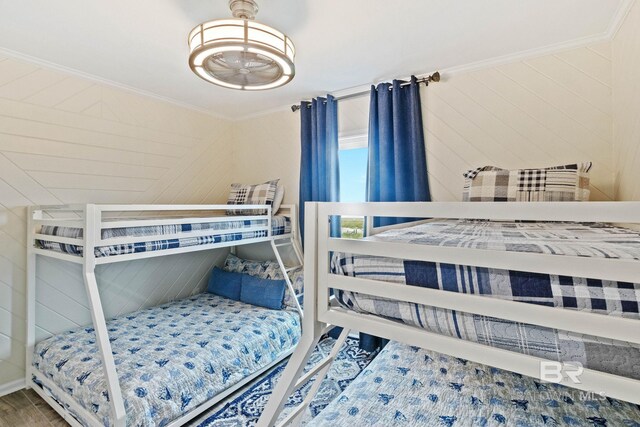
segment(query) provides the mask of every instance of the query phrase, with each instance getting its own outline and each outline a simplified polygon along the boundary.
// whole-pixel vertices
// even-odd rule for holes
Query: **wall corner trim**
[[[624,22],[636,0],[623,0],[619,6],[610,24],[607,34],[610,40],[613,40],[622,26]]]

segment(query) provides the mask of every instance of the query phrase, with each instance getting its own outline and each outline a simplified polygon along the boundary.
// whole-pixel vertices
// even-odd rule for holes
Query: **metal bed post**
[[[35,232],[34,220],[38,219],[42,219],[42,210],[32,207],[28,207],[27,219],[28,239],[27,243],[26,276],[27,281],[26,298],[26,314],[27,326],[25,371],[26,369],[26,387],[30,389],[31,377],[31,370],[33,355],[35,344],[35,317],[36,295],[36,254],[33,247],[34,239],[33,237]]]
[[[106,324],[95,273],[96,264],[94,248],[96,240],[100,239],[102,216],[102,212],[96,205],[88,204],[85,208],[85,216],[83,270],[83,275],[97,343],[101,354],[111,409],[114,419],[114,427],[124,427],[126,423],[126,414],[115,364]]]
[[[291,224],[292,247],[294,251],[296,256],[302,266],[304,263],[304,257],[303,250],[301,244],[301,238],[300,234],[298,214],[297,210],[296,205],[288,205]]]
[[[257,425],[259,427],[269,427],[274,425],[286,401],[295,387],[296,381],[300,376],[309,358],[313,352],[321,336],[324,325],[317,321],[315,298],[304,298],[304,310],[305,314],[302,323],[304,333],[289,361],[270,398],[266,405]],[[305,294],[312,295],[316,290],[317,249],[314,245],[319,241],[315,236],[317,224],[317,204],[306,203],[305,208],[305,239],[309,242],[305,249],[305,263],[304,280]]]
[[[290,205],[290,216],[292,224],[293,248],[296,253],[297,258],[301,261],[304,261],[303,251],[300,245],[300,233],[298,223],[298,215],[296,205]]]
[[[298,297],[293,286],[293,284],[289,276],[289,272],[301,267],[304,265],[302,252],[298,247],[296,236],[298,235],[297,228],[297,223],[294,218],[295,212],[295,206],[291,205],[292,206],[283,206],[283,208],[288,209],[291,221],[291,231],[288,235],[284,236],[280,239],[276,236],[274,237],[271,233],[270,245],[275,256],[280,269],[281,270],[289,292],[293,295],[296,308],[302,320],[303,317],[303,309],[299,302]],[[285,264],[278,248],[284,246],[290,246],[291,246],[299,264],[288,268]],[[285,243],[275,243],[281,240],[285,240]],[[271,224],[269,227],[270,233],[272,228]]]
[[[294,267],[290,268],[287,268],[279,252],[278,246],[282,244],[276,244],[274,239],[269,242],[273,251],[286,284],[289,291],[293,297],[295,303],[296,309],[303,319],[303,310],[298,300],[298,296],[295,291],[293,284],[289,276],[289,271],[294,268],[301,267],[299,266]],[[292,241],[291,243],[293,246],[294,244]]]

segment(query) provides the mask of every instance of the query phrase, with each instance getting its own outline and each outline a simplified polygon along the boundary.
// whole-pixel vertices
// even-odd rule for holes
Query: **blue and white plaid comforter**
[[[107,325],[127,414],[127,426],[162,426],[220,393],[246,377],[271,363],[297,343],[301,334],[299,315],[294,311],[265,309],[211,294],[203,294],[137,312],[111,320]],[[112,425],[105,379],[93,328],[75,329],[46,339],[35,346],[33,365],[48,378],[64,390],[77,402],[92,413],[106,426]]]
[[[102,230],[102,239],[119,237],[165,235],[202,230],[211,230],[211,235],[165,239],[129,244],[110,245],[95,248],[95,257],[101,257],[162,250],[216,243],[244,240],[268,236],[266,230],[254,231],[228,232],[228,230],[247,229],[267,225],[268,219],[244,220],[232,217],[227,221],[208,223],[174,224],[159,226],[148,226],[117,228],[106,228]],[[82,255],[84,247],[70,244],[64,244],[38,239],[37,243],[40,248],[77,255]],[[83,232],[82,228],[68,227],[42,226],[40,233],[42,234],[73,238],[82,238]],[[272,219],[272,235],[279,235],[291,233],[291,222],[289,217],[275,215]]]
[[[421,262],[382,257],[336,253],[332,259],[332,273],[457,292],[485,295],[489,297],[639,319],[640,284],[616,282],[427,262]],[[359,312],[376,314],[442,334],[554,360],[578,361],[590,368],[640,379],[640,348],[630,344],[487,317],[343,291],[336,291],[337,300],[345,307]],[[524,223],[457,220],[439,220],[421,225],[385,232],[367,239],[439,246],[475,248],[506,251],[640,260],[640,234],[627,229],[596,224],[554,223]]]

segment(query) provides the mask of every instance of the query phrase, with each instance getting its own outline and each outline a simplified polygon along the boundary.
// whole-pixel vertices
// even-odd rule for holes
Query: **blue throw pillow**
[[[286,285],[285,280],[273,280],[265,279],[245,274],[242,278],[242,284],[240,297],[240,301],[250,304],[276,310],[282,309]]]
[[[243,274],[235,272],[231,272],[225,271],[215,266],[211,273],[208,284],[208,292],[234,300],[238,301],[240,300]]]

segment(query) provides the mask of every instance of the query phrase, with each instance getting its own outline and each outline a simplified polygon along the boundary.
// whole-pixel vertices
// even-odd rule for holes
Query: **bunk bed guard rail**
[[[372,314],[365,314],[343,308],[330,293],[330,289],[364,294],[393,301],[408,302],[567,331],[618,340],[636,345],[640,344],[640,320],[618,317],[422,287],[330,273],[330,261],[332,254],[364,255],[449,264],[635,283],[640,282],[640,261],[631,259],[593,258],[446,246],[435,246],[369,239],[357,240],[330,237],[330,220],[331,216],[388,217],[415,218],[423,223],[425,218],[511,221],[584,222],[632,224],[640,224],[640,202],[519,202],[513,203],[469,202],[324,203],[310,202],[305,205],[305,259],[303,336],[258,422],[259,427],[274,426],[290,393],[313,375],[325,375],[333,360],[330,355],[305,374],[304,368],[316,344],[324,332],[335,326],[344,328],[336,347],[345,339],[350,330],[359,331],[541,379],[541,363],[549,360],[439,334]],[[603,393],[609,397],[640,404],[640,380],[584,368],[577,383],[572,376],[564,373],[558,383],[591,393]],[[279,422],[278,426],[297,423],[317,390],[312,388],[303,402]]]
[[[540,378],[540,358],[448,337],[377,317],[345,310],[331,300],[329,288],[360,293],[493,317],[567,331],[640,344],[640,324],[637,320],[511,301],[334,274],[330,274],[330,252],[337,252],[462,265],[636,283],[640,280],[640,261],[499,251],[483,249],[446,247],[377,241],[331,238],[329,234],[330,217],[344,215],[370,217],[375,216],[437,218],[623,223],[640,223],[640,202],[484,203],[431,202],[427,203],[307,203],[306,208],[306,247],[305,305],[315,299],[315,306],[306,314],[310,321],[313,315],[321,324],[332,324],[366,332],[534,377]],[[560,381],[564,385],[640,404],[640,381],[584,368],[578,384],[567,376]]]

